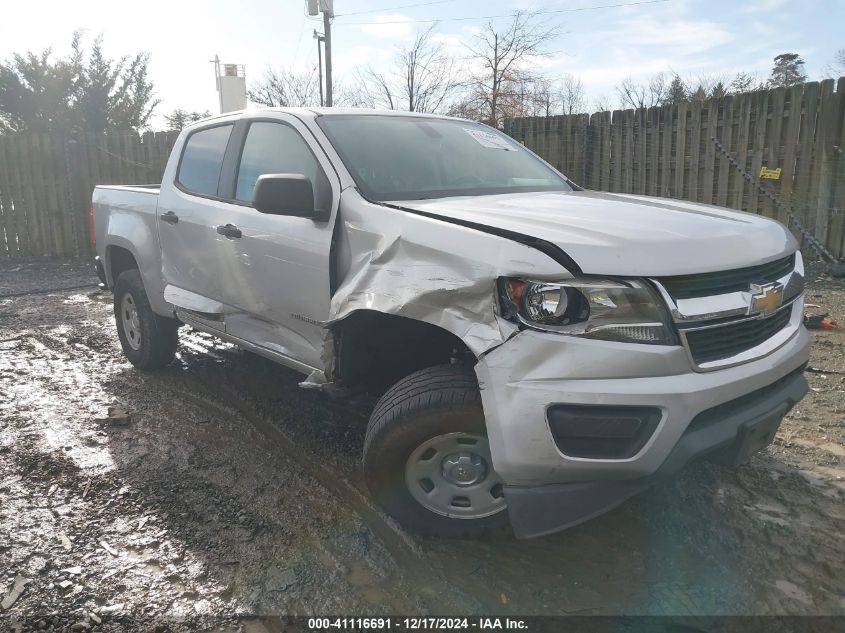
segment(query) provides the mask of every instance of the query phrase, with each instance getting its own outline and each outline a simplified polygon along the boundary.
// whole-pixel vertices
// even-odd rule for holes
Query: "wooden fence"
[[[505,130],[584,187],[604,191],[668,197],[720,205],[762,214],[787,223],[787,217],[753,182],[760,182],[794,211],[797,218],[839,258],[845,254],[845,77],[836,84],[830,80],[670,106],[579,115],[513,119],[505,123]],[[714,137],[755,180],[750,183],[718,149]],[[762,168],[778,178],[758,180]]]
[[[837,256],[845,257],[845,77],[836,84],[831,80],[671,106],[580,115],[507,120],[505,131],[521,141],[584,187],[597,190],[669,197],[716,204],[766,215],[787,222],[787,217],[718,151],[714,137],[756,181],[763,167],[779,177],[760,181],[792,208],[800,221]],[[159,182],[176,133],[114,133],[69,137],[41,134],[0,135],[0,256],[53,255],[90,255],[87,211],[95,184],[142,184]]]
[[[177,134],[169,132],[149,133],[139,136],[131,131],[101,135],[77,135],[70,137],[52,134],[20,134],[0,136],[0,256],[26,256],[43,255],[84,256],[92,253],[89,235],[88,210],[94,186],[98,184],[146,184],[159,182]]]

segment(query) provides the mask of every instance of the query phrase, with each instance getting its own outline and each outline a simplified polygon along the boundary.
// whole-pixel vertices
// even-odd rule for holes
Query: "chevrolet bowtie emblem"
[[[749,307],[749,314],[758,314],[761,316],[766,316],[776,311],[782,305],[783,299],[783,284],[775,282],[766,284],[750,284],[751,303]]]

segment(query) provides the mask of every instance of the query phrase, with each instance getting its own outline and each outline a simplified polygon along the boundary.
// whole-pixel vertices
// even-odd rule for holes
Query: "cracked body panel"
[[[445,329],[460,338],[475,355],[479,356],[501,344],[517,331],[517,326],[499,317],[497,313],[495,289],[497,277],[520,274],[539,279],[563,279],[571,276],[558,263],[534,249],[501,237],[394,209],[367,203],[354,189],[347,189],[341,199],[341,237],[337,254],[342,281],[332,298],[329,325],[338,322],[357,310],[374,310],[420,320]]]

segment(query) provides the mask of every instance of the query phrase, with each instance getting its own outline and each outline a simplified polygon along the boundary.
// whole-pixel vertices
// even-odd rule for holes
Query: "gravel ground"
[[[155,629],[273,631],[273,614],[623,614],[628,615],[845,614],[843,523],[845,516],[845,329],[814,332],[809,395],[787,418],[772,446],[735,470],[701,462],[689,468],[677,481],[654,488],[606,515],[565,533],[537,540],[450,541],[409,536],[372,507],[360,478],[359,461],[367,413],[297,387],[299,375],[200,333],[183,328],[177,361],[161,372],[146,374],[135,370],[121,355],[113,324],[111,295],[97,290],[88,264],[76,261],[40,259],[0,262],[0,601],[0,626],[16,630],[98,630]],[[845,326],[845,284],[812,273],[808,298]]]

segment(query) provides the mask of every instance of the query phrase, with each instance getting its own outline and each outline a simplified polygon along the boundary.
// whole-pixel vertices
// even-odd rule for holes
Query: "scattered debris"
[[[9,609],[17,600],[23,592],[26,586],[31,580],[22,575],[18,575],[15,580],[11,590],[3,599],[0,603],[0,609],[5,610]]]
[[[812,366],[807,366],[806,371],[811,373],[828,374],[841,374],[844,372],[834,370],[824,369]]]
[[[106,541],[102,540],[99,543],[104,550],[108,552],[111,556],[116,557],[118,556],[118,551],[111,547]]]
[[[829,314],[825,313],[817,315],[805,312],[804,317],[804,325],[809,329],[836,329],[839,327],[837,322],[828,319]]]
[[[808,605],[812,605],[813,603],[812,598],[801,588],[795,584],[787,580],[778,580],[773,584],[788,597]]]
[[[115,427],[126,426],[130,424],[131,420],[131,416],[124,406],[120,405],[113,405],[108,407],[107,417],[103,418],[98,418],[97,422]]]
[[[88,493],[91,484],[92,478],[89,478],[86,483],[85,487],[82,494],[82,499],[85,499]]]
[[[110,604],[112,605],[105,606],[99,609],[99,612],[103,614],[112,614],[120,611],[124,609],[125,604],[123,603]]]
[[[66,551],[71,551],[72,547],[71,541],[67,535],[63,532],[58,534],[58,538],[61,544]]]
[[[58,587],[63,590],[67,590],[68,589],[75,583],[69,580],[65,580],[58,583]]]
[[[71,575],[82,575],[82,568],[79,566],[75,566],[60,570],[61,573],[65,573]]]

